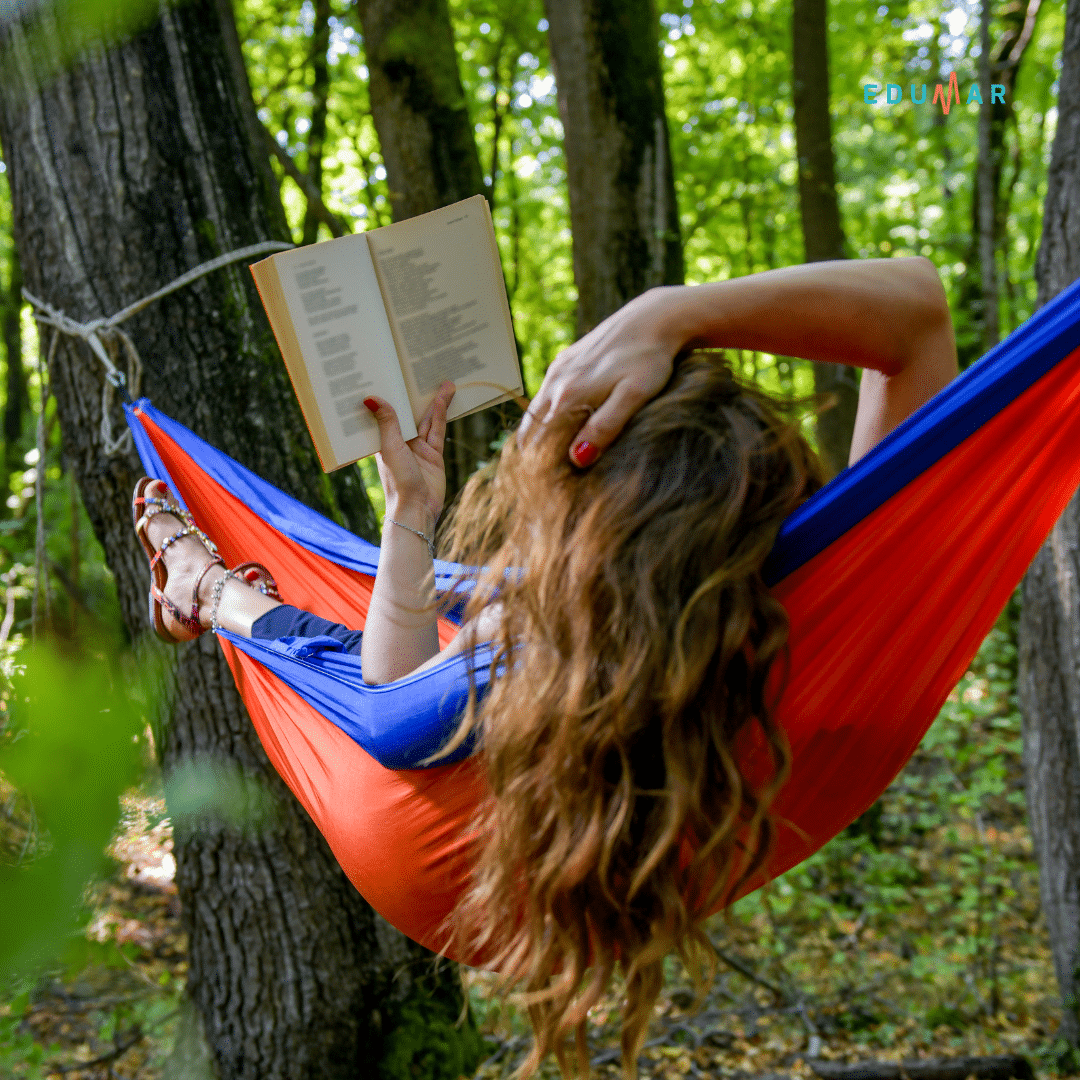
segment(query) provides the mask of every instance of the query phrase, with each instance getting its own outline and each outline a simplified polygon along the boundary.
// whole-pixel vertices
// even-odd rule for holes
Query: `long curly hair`
[[[450,923],[461,948],[488,956],[502,996],[514,991],[528,1007],[536,1040],[518,1075],[529,1077],[552,1050],[564,1074],[588,1075],[584,1020],[619,967],[625,983],[622,1035],[623,1072],[631,1078],[663,980],[663,958],[675,950],[700,987],[716,960],[702,923],[763,865],[773,833],[768,806],[786,776],[789,754],[765,687],[775,661],[785,655],[789,619],[763,583],[760,570],[784,519],[824,481],[819,462],[802,436],[792,408],[735,378],[719,353],[681,355],[666,388],[640,410],[593,467],[582,471],[567,461],[566,448],[581,416],[540,424],[526,440],[510,435],[498,459],[471,479],[441,530],[450,558],[480,566],[466,620],[496,601],[498,628],[490,691],[479,705],[474,694],[447,753],[477,728],[490,791],[475,823],[481,846],[473,878]],[[733,746],[748,734],[767,747],[772,774],[754,783],[745,775]],[[568,1065],[567,1042],[573,1034],[578,1068]]]

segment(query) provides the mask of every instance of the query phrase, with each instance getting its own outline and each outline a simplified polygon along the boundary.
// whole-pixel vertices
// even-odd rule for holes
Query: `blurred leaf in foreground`
[[[57,952],[76,922],[78,906],[88,880],[106,865],[104,852],[119,817],[119,795],[136,780],[143,758],[144,703],[133,699],[119,670],[100,660],[76,664],[61,659],[49,648],[37,647],[27,652],[25,674],[15,676],[6,725],[0,740],[0,771],[33,807],[41,840],[19,860],[0,863],[0,982]]]

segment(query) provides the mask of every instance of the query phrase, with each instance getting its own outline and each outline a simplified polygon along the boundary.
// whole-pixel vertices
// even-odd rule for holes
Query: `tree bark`
[[[321,202],[324,146],[327,128],[330,73],[328,58],[330,39],[330,0],[316,0],[314,12],[315,16],[312,46],[312,70],[313,74],[312,93],[314,100],[307,142],[308,171],[307,176],[313,191],[317,192]],[[305,218],[302,244],[307,245],[317,241],[320,214],[310,201]]]
[[[486,188],[458,66],[447,0],[356,0],[369,74],[369,92],[372,114],[380,143],[395,221],[421,214],[479,193],[491,196]],[[489,409],[449,423],[444,454],[448,505],[480,463],[491,457],[491,445],[514,410]]]
[[[22,358],[21,313],[23,301],[21,293],[23,285],[22,273],[17,251],[13,244],[10,257],[9,286],[2,313],[2,332],[6,361],[6,397],[3,415],[4,463],[4,486],[11,473],[22,465],[19,447],[27,404],[27,390]],[[0,514],[7,511],[0,508]]]
[[[577,331],[581,336],[637,295],[654,286],[683,282],[683,257],[668,134],[658,42],[659,26],[652,0],[545,0],[548,35],[564,137],[572,228],[574,274],[578,292]]]
[[[1059,1034],[1075,1051],[1080,1045],[1080,717],[1080,494],[1074,496],[1029,570],[1022,585],[1022,612],[1019,630],[1019,700],[1023,718],[1026,789],[1030,826],[1039,863],[1041,899],[1063,1004]],[[1045,303],[1080,276],[1080,0],[1068,0],[1058,103],[1058,123],[1049,168],[1042,240],[1036,267],[1039,304]]]
[[[1005,86],[1005,101],[994,102],[987,90],[982,90],[984,101],[979,123],[979,163],[974,178],[971,209],[970,241],[965,255],[966,273],[960,282],[956,310],[967,314],[975,323],[974,331],[958,328],[957,342],[960,367],[963,371],[997,341],[988,334],[988,327],[1000,327],[1000,315],[987,314],[990,308],[1000,306],[995,279],[993,296],[988,295],[984,287],[987,266],[996,263],[1008,209],[1007,201],[1002,199],[1001,186],[1006,128],[1014,121],[1013,92],[1019,68],[1033,34],[1042,0],[1027,0],[1022,4],[1005,6],[998,15],[1002,33],[996,49],[987,48],[985,55],[989,57],[989,81]],[[938,110],[934,115],[935,122],[945,120]],[[980,73],[980,87],[985,77]]]
[[[222,1078],[351,1078],[426,1067],[425,1075],[456,1078],[476,1049],[474,1029],[452,1030],[462,998],[449,969],[431,979],[414,974],[431,955],[386,926],[353,890],[309,818],[269,766],[212,634],[173,652],[172,716],[158,742],[165,769],[202,758],[224,774],[257,784],[270,794],[274,810],[264,822],[236,823],[209,813],[197,823],[176,821],[177,880],[190,947],[189,1014],[182,1045],[209,1048],[203,1070]],[[134,37],[89,49],[70,69],[42,82],[49,61],[34,49],[48,49],[66,33],[50,5],[40,8],[41,34],[23,17],[0,25],[0,133],[11,187],[14,233],[28,288],[79,321],[109,315],[217,254],[288,233],[254,111],[228,0],[191,0],[183,5],[162,4],[156,23]],[[361,485],[335,488],[323,477],[246,267],[219,271],[157,303],[125,324],[144,360],[143,389],[159,407],[290,494],[370,535],[375,523]],[[132,451],[106,456],[99,436],[103,370],[86,346],[63,338],[51,372],[67,458],[115,579],[126,627],[133,638],[146,633],[147,562],[130,528],[130,496],[142,466]],[[117,434],[125,421],[116,407],[110,419]],[[178,1073],[201,1075],[193,1059]]]
[[[792,0],[793,96],[800,206],[807,263],[846,258],[846,245],[837,196],[831,127],[827,27],[827,0]],[[853,368],[842,364],[814,362],[815,391],[835,398],[835,404],[817,417],[817,434],[819,450],[829,475],[834,475],[847,466],[858,400],[858,382]]]
[[[1000,146],[992,145],[993,110],[991,86],[992,70],[990,25],[992,14],[990,0],[982,0],[980,8],[980,38],[979,81],[983,98],[978,120],[978,204],[977,208],[979,259],[982,294],[982,334],[984,351],[988,351],[1000,341],[1000,322],[997,273],[997,207],[1000,170]]]

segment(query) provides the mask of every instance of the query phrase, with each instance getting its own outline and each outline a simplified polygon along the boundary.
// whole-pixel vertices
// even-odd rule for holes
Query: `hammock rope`
[[[48,575],[44,573],[46,554],[43,510],[44,494],[44,467],[46,447],[45,411],[51,391],[52,365],[61,335],[72,337],[85,341],[106,370],[102,388],[100,437],[105,457],[111,457],[133,447],[132,430],[127,426],[119,437],[114,437],[111,418],[116,391],[128,405],[140,394],[143,365],[133,339],[119,326],[155,302],[217,270],[258,256],[293,248],[293,244],[280,241],[267,241],[235,250],[198,265],[159,289],[111,315],[84,322],[77,321],[23,287],[22,296],[34,308],[33,317],[40,325],[51,327],[53,331],[45,361],[39,349],[38,363],[40,403],[36,434],[35,498],[36,520],[35,553],[35,581],[32,599],[31,634],[35,639],[39,622],[39,597],[43,597],[45,620],[49,619],[51,599]],[[116,366],[121,349],[127,356],[127,373]]]
[[[23,287],[22,296],[34,309],[34,318],[38,323],[54,328],[53,342],[49,349],[50,361],[55,352],[57,336],[61,334],[85,341],[104,367],[106,374],[102,394],[102,415],[100,433],[105,456],[112,456],[132,446],[130,429],[126,429],[119,438],[114,438],[110,416],[115,392],[119,391],[127,403],[138,397],[143,365],[136,346],[128,334],[119,328],[121,324],[157,301],[217,270],[236,263],[274,252],[291,249],[295,245],[282,241],[266,241],[229,252],[199,265],[152,293],[131,304],[110,316],[79,322]],[[127,355],[127,374],[116,363],[121,347]]]

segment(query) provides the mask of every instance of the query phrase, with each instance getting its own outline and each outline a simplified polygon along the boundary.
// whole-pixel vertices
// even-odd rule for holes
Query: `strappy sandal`
[[[211,630],[216,632],[221,629],[218,614],[223,591],[226,581],[232,579],[257,589],[265,595],[279,602],[282,601],[275,582],[269,570],[259,562],[246,562],[231,570],[227,569],[220,579],[213,586],[210,599],[211,609]]]
[[[213,542],[195,523],[189,511],[168,501],[168,489],[160,496],[145,496],[146,488],[158,482],[152,478],[144,477],[137,482],[132,501],[132,512],[135,531],[148,558],[152,576],[149,597],[149,614],[156,633],[163,640],[173,644],[195,639],[206,630],[200,623],[198,595],[201,582],[211,567],[225,564]],[[168,571],[162,557],[167,549],[180,539],[189,535],[197,537],[213,559],[197,578],[194,586],[190,613],[182,612],[164,593],[168,578]],[[183,522],[183,526],[174,534],[166,538],[156,550],[146,534],[146,526],[151,517],[160,513],[169,513]],[[167,609],[180,626],[190,632],[190,637],[176,637],[165,625],[163,609]],[[227,569],[222,582],[232,575]],[[215,585],[219,599],[221,590]]]

